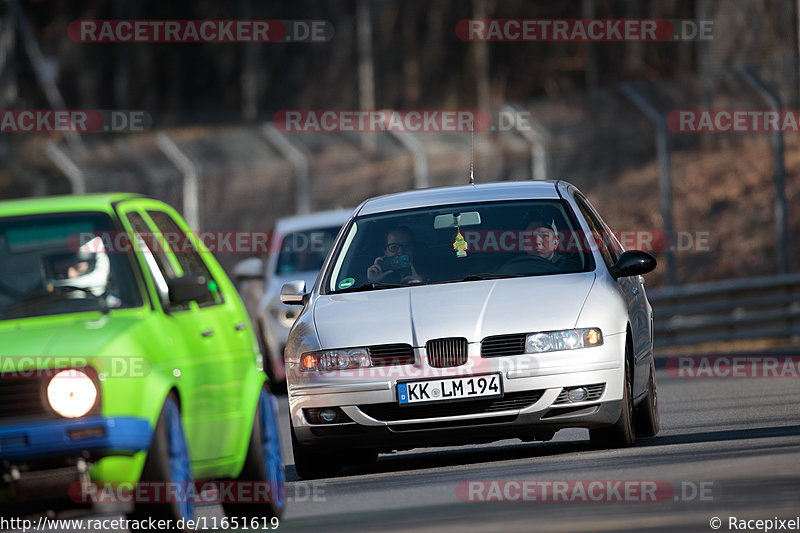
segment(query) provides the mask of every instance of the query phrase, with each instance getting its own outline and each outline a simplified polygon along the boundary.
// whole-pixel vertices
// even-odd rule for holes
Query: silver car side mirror
[[[304,280],[296,280],[285,283],[282,287],[280,294],[280,299],[283,304],[290,305],[305,305],[308,299],[308,295],[306,292],[306,284]]]

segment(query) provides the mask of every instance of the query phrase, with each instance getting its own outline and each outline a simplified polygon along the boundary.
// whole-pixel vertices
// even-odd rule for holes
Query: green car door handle
[[[204,337],[209,337],[213,335],[214,334],[214,330],[210,329],[206,329],[201,332],[201,336]]]
[[[238,322],[234,327],[234,328],[236,331],[240,331],[245,330],[247,326],[245,322]]]

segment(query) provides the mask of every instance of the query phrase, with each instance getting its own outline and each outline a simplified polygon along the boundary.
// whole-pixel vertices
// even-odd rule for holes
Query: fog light
[[[586,400],[588,396],[588,392],[586,388],[581,387],[575,388],[568,391],[568,399],[572,402],[578,402]]]
[[[337,417],[337,412],[333,409],[327,408],[329,409],[324,409],[320,411],[319,415],[322,420],[326,422],[330,423],[335,421]]]

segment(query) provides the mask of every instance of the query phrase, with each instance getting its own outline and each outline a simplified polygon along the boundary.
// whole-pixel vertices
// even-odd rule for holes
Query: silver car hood
[[[487,336],[505,334],[566,329],[574,327],[584,303],[595,280],[595,273],[572,274],[466,282],[319,296],[314,305],[313,316],[322,348],[335,348],[397,343],[408,343],[416,347],[423,346],[430,339],[446,337],[466,337],[469,342],[479,342]]]

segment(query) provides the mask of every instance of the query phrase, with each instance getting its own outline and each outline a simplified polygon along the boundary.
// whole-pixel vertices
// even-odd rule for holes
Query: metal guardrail
[[[722,281],[653,289],[646,291],[654,311],[655,347],[661,347],[695,344],[705,342],[765,338],[788,338],[800,335],[800,274],[784,275]]]

